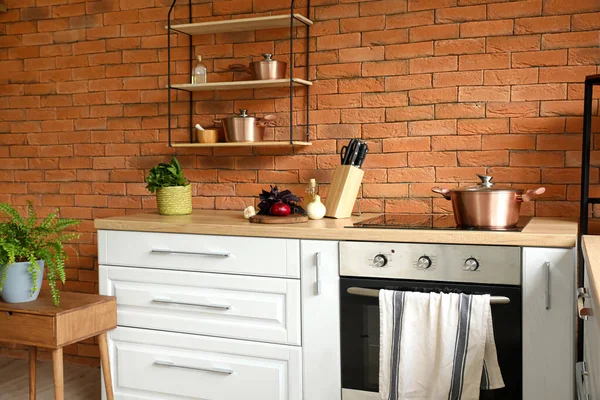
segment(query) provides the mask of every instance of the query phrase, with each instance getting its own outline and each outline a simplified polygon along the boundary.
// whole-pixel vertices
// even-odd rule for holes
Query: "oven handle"
[[[353,295],[363,296],[370,297],[379,297],[379,289],[371,289],[356,287],[351,287],[347,289],[347,293]],[[490,296],[490,304],[509,304],[511,300],[507,297],[501,296]]]

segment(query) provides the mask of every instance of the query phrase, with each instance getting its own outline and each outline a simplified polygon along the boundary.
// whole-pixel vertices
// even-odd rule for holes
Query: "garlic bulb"
[[[254,207],[252,206],[248,206],[244,211],[244,216],[247,220],[248,219],[251,217],[256,215],[256,211]]]

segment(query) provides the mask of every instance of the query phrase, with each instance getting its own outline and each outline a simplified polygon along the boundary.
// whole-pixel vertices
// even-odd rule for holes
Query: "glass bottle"
[[[206,83],[207,81],[207,67],[202,62],[202,56],[198,54],[197,59],[199,61],[197,61],[194,67],[192,72],[191,83],[194,84],[199,84]]]
[[[316,180],[313,178],[314,179],[310,179],[310,181],[309,186],[305,189],[305,193],[306,193],[303,200],[303,208],[307,209],[306,208],[306,206],[313,201],[318,192],[318,189],[316,184]]]

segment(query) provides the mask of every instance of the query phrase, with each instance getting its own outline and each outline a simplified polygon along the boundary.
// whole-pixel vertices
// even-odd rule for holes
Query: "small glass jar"
[[[202,62],[202,56],[198,55],[197,57],[197,61],[193,69],[191,79],[191,83],[194,84],[198,84],[207,83],[207,67]]]

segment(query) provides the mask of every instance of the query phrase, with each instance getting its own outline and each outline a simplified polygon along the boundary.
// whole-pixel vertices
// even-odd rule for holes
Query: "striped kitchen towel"
[[[405,292],[381,290],[379,295],[380,313],[380,358],[379,393],[382,400],[478,400],[481,390],[490,390],[504,387],[496,352],[489,295],[477,295]]]

